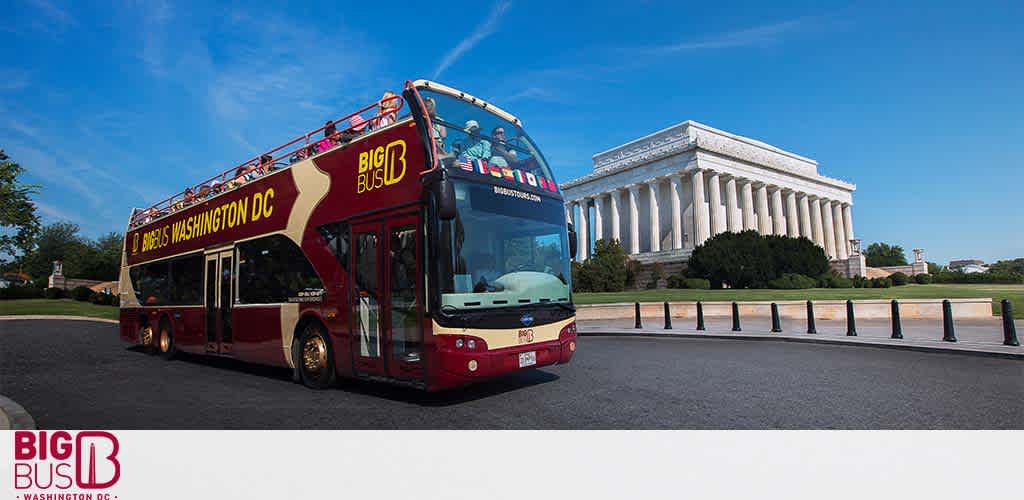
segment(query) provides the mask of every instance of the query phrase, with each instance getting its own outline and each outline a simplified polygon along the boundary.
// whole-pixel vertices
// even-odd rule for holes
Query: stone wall
[[[613,304],[577,305],[577,320],[630,319],[634,318],[634,303],[617,303]],[[902,319],[921,319],[942,320],[942,299],[907,299],[900,301],[900,311]],[[988,298],[971,298],[967,299],[950,299],[954,319],[992,318],[992,300]],[[857,319],[888,319],[890,315],[890,300],[882,299],[854,301],[854,311]],[[846,302],[841,300],[814,301],[815,319],[844,319],[846,315]],[[806,319],[806,301],[778,301],[780,317]],[[740,302],[739,307],[741,317],[770,317],[770,302]],[[675,318],[696,318],[696,302],[670,302],[671,315]],[[731,316],[731,302],[704,302],[703,307],[705,316]],[[641,316],[645,318],[660,318],[664,316],[663,303],[641,303]]]

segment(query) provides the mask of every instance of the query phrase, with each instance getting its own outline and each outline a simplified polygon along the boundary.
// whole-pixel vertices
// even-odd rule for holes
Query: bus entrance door
[[[207,253],[205,259],[205,288],[206,332],[207,337],[206,352],[217,354],[230,354],[232,345],[232,324],[231,320],[233,297],[232,277],[234,273],[233,258],[233,250],[222,250],[217,252]]]
[[[353,277],[351,328],[352,349],[355,373],[361,375],[385,375],[382,351],[382,305],[380,283],[382,279],[381,258],[381,225],[377,222],[357,224],[352,225],[353,239]]]
[[[355,370],[358,374],[384,376],[412,381],[423,380],[422,346],[420,262],[421,238],[419,215],[415,213],[391,217],[384,221],[353,225],[353,266],[354,274],[352,300],[352,336]]]

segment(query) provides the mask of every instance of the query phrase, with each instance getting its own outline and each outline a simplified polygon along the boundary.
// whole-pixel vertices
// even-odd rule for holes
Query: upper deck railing
[[[289,167],[293,164],[354,140],[362,135],[387,126],[404,117],[405,101],[400,95],[390,95],[335,120],[331,120],[321,127],[307,132],[286,143],[258,155],[163,200],[145,209],[134,209],[129,221],[129,230],[159,219],[220,194],[236,188],[265,174]],[[369,119],[363,119],[362,114],[371,110],[375,110]],[[314,135],[324,132],[324,136],[320,139]],[[347,124],[347,128],[339,129],[340,124]]]

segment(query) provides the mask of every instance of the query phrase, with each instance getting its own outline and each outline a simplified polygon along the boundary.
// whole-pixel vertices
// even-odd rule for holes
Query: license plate
[[[524,367],[531,366],[536,364],[536,351],[531,351],[529,352],[524,352],[519,354],[519,367]]]

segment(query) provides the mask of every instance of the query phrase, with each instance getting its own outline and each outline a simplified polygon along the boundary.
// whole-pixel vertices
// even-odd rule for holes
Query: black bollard
[[[733,321],[732,331],[737,332],[741,331],[739,311],[738,305],[736,302],[732,302],[732,323]]]
[[[852,300],[848,299],[846,303],[847,317],[847,329],[846,336],[857,336],[856,328],[856,324],[853,304]]]
[[[950,301],[947,299],[942,301],[943,313],[943,341],[952,342],[958,342],[955,334]]]
[[[772,332],[777,333],[782,332],[777,304],[773,302],[771,305]]]
[[[706,330],[705,325],[702,301],[698,301],[696,305],[697,317],[697,321],[696,330],[701,331]]]
[[[897,300],[893,299],[891,302],[891,318],[892,330],[891,339],[903,339],[899,304]]]
[[[810,299],[807,302],[807,334],[816,334],[816,327],[814,314],[813,303]]]
[[[638,329],[642,328],[640,309],[640,304],[637,302],[635,302],[635,328]]]
[[[670,310],[669,304],[666,300],[664,303],[664,329],[672,329]]]
[[[1004,298],[1001,302],[1002,319],[1003,323],[1004,339],[1003,345],[1018,346],[1020,345],[1017,335],[1012,312],[1012,306],[1010,301]]]

